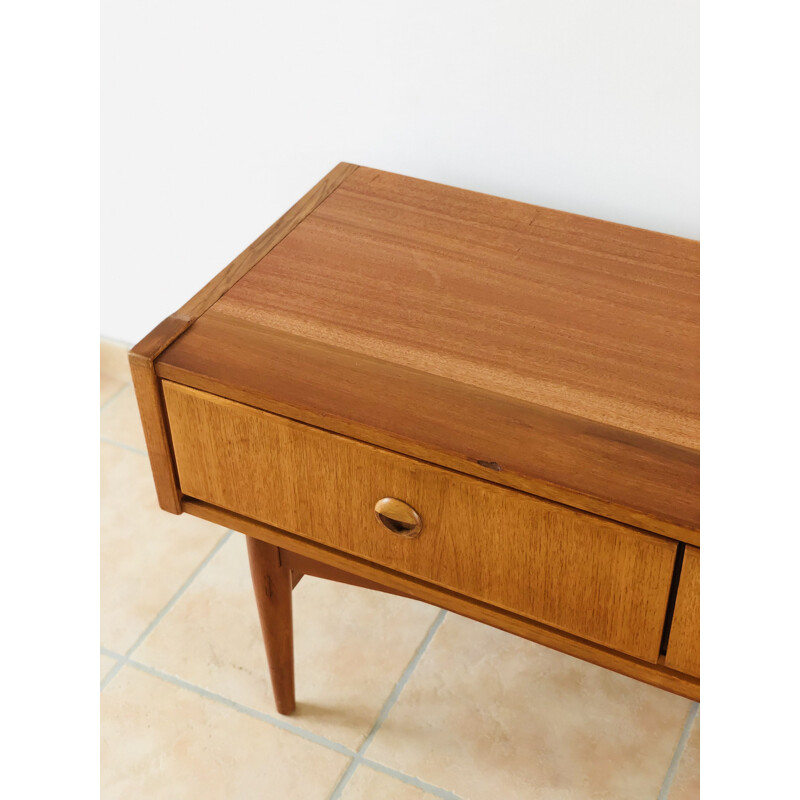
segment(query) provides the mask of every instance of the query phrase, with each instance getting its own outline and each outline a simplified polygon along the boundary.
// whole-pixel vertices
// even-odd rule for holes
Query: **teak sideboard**
[[[304,573],[417,598],[695,700],[699,694],[699,243],[344,163],[340,164],[206,286],[130,351],[130,364],[160,506],[168,512],[192,514],[247,534],[252,575],[278,711],[293,712],[292,590]]]

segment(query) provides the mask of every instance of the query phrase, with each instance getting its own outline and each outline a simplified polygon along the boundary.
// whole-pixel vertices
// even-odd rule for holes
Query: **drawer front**
[[[518,492],[164,380],[164,394],[181,489],[184,494],[420,578],[654,663],[658,655],[676,548],[674,542]],[[396,497],[415,508],[422,520],[421,533],[414,539],[388,531],[373,512],[379,498]]]
[[[665,661],[666,665],[680,671],[699,677],[700,671],[700,553],[699,548],[687,546],[685,550]]]

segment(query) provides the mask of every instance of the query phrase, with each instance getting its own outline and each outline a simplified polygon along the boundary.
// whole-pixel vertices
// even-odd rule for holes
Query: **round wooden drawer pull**
[[[394,498],[385,497],[379,500],[376,504],[374,509],[376,518],[382,526],[393,533],[410,538],[416,538],[421,532],[422,522],[418,513],[409,504]]]

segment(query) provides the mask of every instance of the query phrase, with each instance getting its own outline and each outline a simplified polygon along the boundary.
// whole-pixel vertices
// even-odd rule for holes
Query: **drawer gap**
[[[666,656],[669,638],[673,620],[676,600],[686,545],[682,542],[678,544],[673,572],[668,599],[659,653],[661,657]]]

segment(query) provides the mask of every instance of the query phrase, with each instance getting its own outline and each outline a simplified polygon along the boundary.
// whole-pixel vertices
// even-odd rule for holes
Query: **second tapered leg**
[[[292,608],[292,574],[289,568],[280,564],[280,548],[249,536],[247,540],[250,567],[277,711],[282,714],[291,714],[295,709]]]

